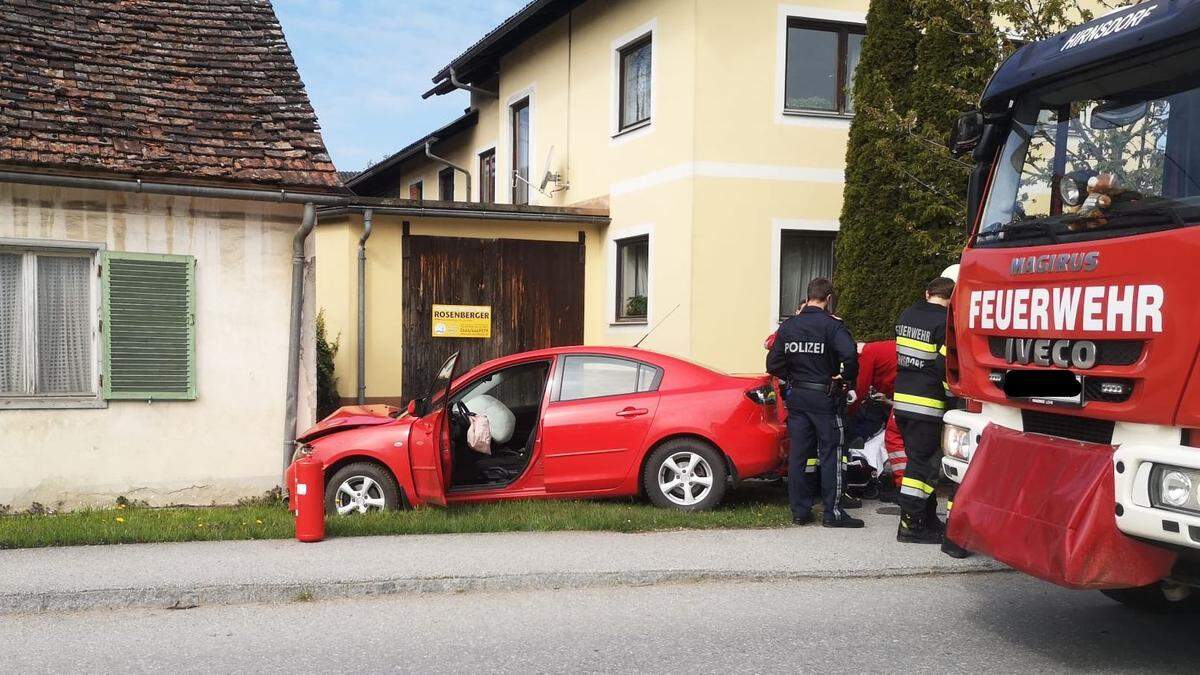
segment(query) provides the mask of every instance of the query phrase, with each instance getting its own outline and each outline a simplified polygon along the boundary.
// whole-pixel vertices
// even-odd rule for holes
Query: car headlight
[[[1152,472],[1150,485],[1152,501],[1155,506],[1162,506],[1172,509],[1200,513],[1200,471],[1180,467],[1157,465]]]
[[[309,445],[298,442],[291,458],[291,462],[294,463],[302,457],[307,456],[312,454],[312,449]]]
[[[943,451],[946,456],[969,462],[972,450],[972,434],[969,428],[946,424],[943,430],[942,445]]]

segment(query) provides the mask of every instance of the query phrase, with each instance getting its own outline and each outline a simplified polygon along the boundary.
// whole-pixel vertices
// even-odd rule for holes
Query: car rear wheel
[[[396,509],[400,506],[399,489],[393,476],[386,470],[375,464],[364,462],[359,462],[344,466],[335,472],[328,480],[325,488],[325,510],[327,514],[349,515]]]
[[[1200,610],[1200,589],[1192,589],[1173,582],[1160,582],[1137,588],[1101,590],[1104,595],[1132,609],[1153,613],[1194,613]]]
[[[725,493],[728,473],[724,459],[716,449],[703,441],[688,439],[677,439],[666,443],[653,451],[643,470],[643,489],[652,502],[658,506],[687,511],[709,510],[719,504]]]

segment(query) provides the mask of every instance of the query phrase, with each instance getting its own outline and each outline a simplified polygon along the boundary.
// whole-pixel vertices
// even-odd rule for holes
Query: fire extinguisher
[[[321,462],[314,459],[308,454],[299,458],[294,464],[294,480],[293,491],[295,507],[295,535],[298,540],[304,542],[319,542],[325,537],[324,503],[324,468]]]

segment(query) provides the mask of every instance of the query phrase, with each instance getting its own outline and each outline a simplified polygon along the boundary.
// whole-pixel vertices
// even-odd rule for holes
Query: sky
[[[361,170],[461,115],[470,102],[466,91],[423,100],[420,95],[431,88],[434,74],[529,0],[274,0],[273,4],[321,125],[323,137],[338,170]]]

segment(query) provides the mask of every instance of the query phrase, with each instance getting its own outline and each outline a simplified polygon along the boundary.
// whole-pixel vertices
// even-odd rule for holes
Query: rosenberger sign
[[[432,336],[436,338],[491,338],[492,306],[442,305],[435,304],[432,308]]]

